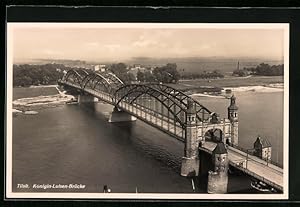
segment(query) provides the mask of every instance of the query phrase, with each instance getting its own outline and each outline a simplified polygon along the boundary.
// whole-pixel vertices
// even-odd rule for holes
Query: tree
[[[119,64],[112,64],[109,69],[110,69],[110,71],[117,75],[119,74],[123,74],[127,73],[127,68],[126,64],[122,63],[117,63]]]
[[[21,86],[23,87],[33,85],[37,85],[44,84],[42,85],[52,84],[56,84],[58,79],[62,78],[63,74],[62,70],[57,71],[57,67],[58,68],[65,70],[69,70],[71,68],[68,68],[62,65],[58,64],[33,65],[25,64],[23,65],[13,65],[13,71],[14,69],[13,78],[13,86]]]
[[[247,70],[237,69],[235,70],[234,70],[232,75],[241,77],[246,76],[247,76],[248,72],[247,74]]]
[[[248,71],[252,73],[250,74],[256,75],[273,76],[282,76],[284,73],[284,66],[283,64],[279,65],[274,65],[270,66],[269,64],[262,63],[260,64],[254,68],[253,67],[249,68],[245,68],[244,67],[243,72]],[[233,74],[238,74],[238,73],[234,71]],[[239,70],[238,72],[240,72]]]
[[[177,83],[180,78],[180,75],[178,71],[177,72],[177,67],[176,63],[169,63],[166,65],[161,67],[157,67],[153,70],[153,74],[154,78],[160,82],[167,83],[173,83],[171,82]]]
[[[131,81],[135,81],[136,79],[136,77],[131,73],[127,73],[125,77],[126,78],[124,82],[126,82],[130,83]]]
[[[156,81],[155,78],[151,72],[151,71],[148,70],[144,72],[144,77],[146,82],[155,82]]]
[[[132,76],[127,73],[128,72],[127,65],[123,63],[119,63],[115,64],[112,64],[109,68],[109,70],[122,80],[124,82],[128,82],[129,80],[131,81]]]
[[[145,78],[144,73],[139,70],[137,72],[137,80],[141,82],[144,82],[145,80]]]

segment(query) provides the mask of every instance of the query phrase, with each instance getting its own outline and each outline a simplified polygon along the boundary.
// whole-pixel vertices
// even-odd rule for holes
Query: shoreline
[[[56,88],[58,94],[53,95],[39,96],[24,98],[17,99],[13,101],[13,114],[29,114],[35,114],[36,110],[40,110],[46,108],[57,107],[66,104],[67,102],[74,101],[75,97],[71,95],[67,95],[65,91],[61,91],[57,85],[48,85],[44,86],[39,86],[35,87],[35,86],[29,87],[31,88],[36,87],[34,88],[52,87]],[[215,87],[207,86],[187,88],[185,90],[181,90],[185,93],[190,96],[197,96],[217,98],[229,98],[233,93],[238,92],[236,93],[243,92],[263,92],[261,93],[268,92],[283,92],[284,88],[284,83],[271,83],[269,84],[262,84],[253,86],[253,85],[246,86],[228,87]],[[229,92],[228,94],[227,89]]]
[[[264,93],[283,92],[284,90],[284,84],[282,83],[279,83],[275,84],[263,85],[251,86],[253,85],[249,86],[229,87],[224,87],[221,91],[213,92],[206,92],[194,93],[189,96],[200,96],[204,97],[221,98],[226,98],[226,99],[230,98],[231,95],[235,93]],[[230,92],[225,92],[228,91]]]
[[[28,114],[33,115],[38,113],[37,111],[47,108],[56,107],[63,105],[70,101],[74,101],[75,97],[71,95],[65,94],[65,91],[61,91],[58,87],[57,85],[49,85],[45,86],[39,86],[36,88],[51,87],[55,87],[58,93],[54,95],[46,95],[31,97],[17,99],[12,102],[13,105],[12,110],[13,114],[17,115],[18,114]],[[34,87],[29,87],[32,88]]]
[[[250,76],[246,78],[242,77],[227,77],[216,79],[199,79],[185,80],[181,80],[176,84],[166,84],[168,85],[182,91],[188,91],[189,94],[191,90],[193,93],[214,92],[219,92],[223,89],[226,88],[230,88],[254,86],[258,86],[277,87],[278,84],[283,84],[284,82],[284,76]]]

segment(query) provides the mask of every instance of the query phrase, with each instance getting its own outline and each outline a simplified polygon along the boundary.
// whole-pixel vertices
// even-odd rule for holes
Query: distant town
[[[123,82],[128,83],[156,82],[170,84],[175,84],[182,80],[190,80],[203,79],[207,80],[222,79],[229,76],[234,77],[263,76],[283,76],[284,69],[283,64],[279,64],[257,63],[248,66],[239,61],[233,62],[230,67],[228,65],[226,70],[217,68],[221,66],[216,65],[215,69],[210,70],[206,70],[202,68],[199,70],[193,70],[180,67],[174,62],[170,63],[150,65],[151,64],[139,64],[135,63],[131,64],[121,63],[92,63],[80,60],[54,60],[42,59],[31,63],[13,64],[14,75],[13,77],[14,81],[13,83],[14,87],[27,87],[33,85],[43,85],[56,84],[69,69],[81,69],[92,70],[96,72],[100,72],[110,71],[117,75]]]

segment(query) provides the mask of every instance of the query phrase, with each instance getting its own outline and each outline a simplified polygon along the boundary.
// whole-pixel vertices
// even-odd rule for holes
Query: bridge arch
[[[185,105],[186,109],[188,106],[188,100],[192,100],[193,104],[196,113],[197,121],[203,121],[208,120],[211,116],[211,114],[212,112],[197,101],[198,100],[192,99],[192,98],[181,91],[169,86],[162,84],[155,83],[151,83],[147,85],[149,85],[154,88],[156,88],[161,91],[167,94],[180,102]]]
[[[83,82],[82,89],[86,89],[99,90],[104,90],[104,92],[110,93],[112,89],[110,82],[101,74],[93,72],[94,73],[90,73]]]
[[[218,127],[216,128],[212,128],[205,131],[204,135],[205,141],[219,142],[223,142],[224,140],[224,134],[222,129]]]
[[[161,91],[146,84],[145,85],[136,84],[126,85],[120,88],[115,92],[114,96],[114,100],[116,107],[122,102],[126,102],[130,104],[134,103],[143,107],[147,107],[147,100],[151,100],[150,99],[158,101],[164,112],[170,113],[173,117],[174,121],[180,123],[181,127],[185,128],[185,116],[187,109],[183,103],[181,103],[172,97]],[[160,111],[155,111],[155,109],[151,109],[153,113],[161,113],[162,116],[167,115]]]
[[[74,69],[70,69],[72,70],[69,70],[63,78],[63,81],[68,82],[72,82],[70,83],[81,85],[82,79],[83,79],[82,75],[78,74],[80,73]]]
[[[114,73],[110,72],[106,73],[105,73],[111,82],[115,84],[116,85],[123,85],[124,84],[122,80],[115,75]]]

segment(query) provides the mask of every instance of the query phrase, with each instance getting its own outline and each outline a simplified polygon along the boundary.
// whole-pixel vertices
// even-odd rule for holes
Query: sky
[[[12,27],[12,39],[13,57],[14,61],[32,59],[76,59],[90,61],[119,61],[126,60],[137,57],[160,58],[215,57],[234,58],[238,57],[253,58],[260,58],[274,60],[282,60],[283,56],[284,34],[283,29],[273,28],[261,28],[257,29],[253,28],[242,29],[238,28],[186,28],[150,27],[143,26],[135,27],[124,27],[120,28],[116,26],[105,27],[100,24],[92,27],[66,26],[65,27],[45,24],[38,26],[33,26],[26,24]]]

